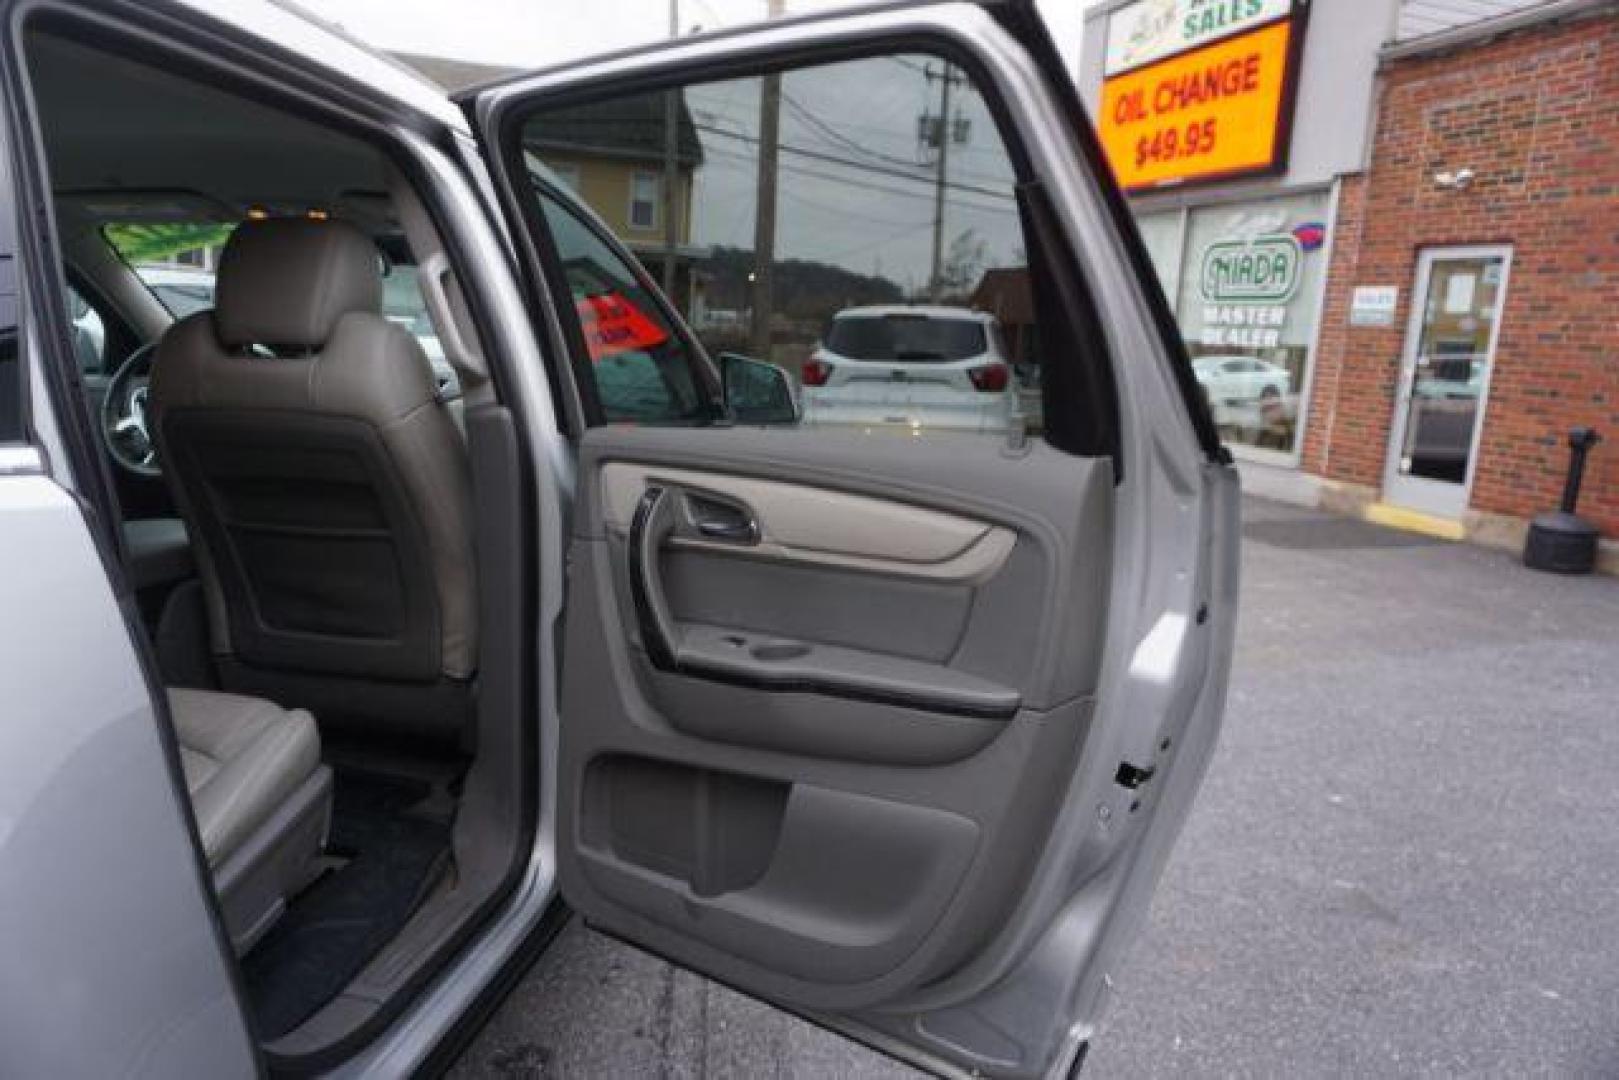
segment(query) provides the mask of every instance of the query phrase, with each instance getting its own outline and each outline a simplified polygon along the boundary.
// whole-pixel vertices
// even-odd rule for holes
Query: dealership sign
[[[1108,76],[1205,45],[1291,13],[1292,0],[1139,0],[1112,13],[1108,18],[1104,74]]]
[[[1192,181],[1278,171],[1285,166],[1296,54],[1303,21],[1292,0],[1139,0],[1109,15],[1101,106],[1096,117],[1099,134],[1118,181],[1128,190],[1144,190]]]
[[[1200,287],[1204,299],[1213,302],[1284,302],[1292,297],[1298,286],[1303,252],[1299,242],[1291,233],[1255,237],[1250,240],[1227,241],[1211,244],[1205,249],[1202,261]]]
[[[1201,340],[1205,346],[1265,349],[1280,346],[1289,315],[1288,304],[1299,290],[1305,249],[1297,237],[1304,226],[1289,233],[1276,233],[1211,243],[1204,249],[1200,267],[1199,290],[1203,299]]]

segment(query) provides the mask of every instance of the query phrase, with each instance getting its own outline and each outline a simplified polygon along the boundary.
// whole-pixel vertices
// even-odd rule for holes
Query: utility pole
[[[672,300],[683,314],[687,314],[686,305],[674,296],[676,272],[676,256],[679,243],[678,196],[679,180],[678,143],[679,102],[680,90],[676,87],[671,87],[664,92],[664,122],[665,132],[663,189],[664,247],[661,284],[664,294]],[[669,35],[672,40],[679,35],[678,0],[669,0]]]
[[[762,78],[759,133],[759,151],[754,248],[754,265],[750,338],[750,352],[759,359],[771,360],[771,317],[773,309],[773,279],[777,209],[778,158],[781,94],[780,74],[772,73]],[[775,18],[785,13],[785,0],[767,0],[768,17]]]
[[[944,64],[938,73],[930,65],[924,69],[924,76],[930,84],[936,79],[940,82],[939,116],[930,129],[930,135],[937,148],[937,164],[935,186],[931,273],[929,281],[929,298],[936,304],[942,299],[942,276],[945,194],[947,182],[948,147],[955,135],[949,112],[952,85],[965,81],[962,76],[954,74],[948,64]]]

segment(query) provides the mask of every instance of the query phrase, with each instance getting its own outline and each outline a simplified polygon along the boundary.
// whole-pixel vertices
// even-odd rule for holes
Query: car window
[[[223,248],[236,225],[230,222],[209,222],[115,223],[104,226],[103,235],[157,299],[177,320],[214,307],[215,275]],[[445,358],[419,285],[415,266],[405,260],[379,257],[379,270],[383,275],[382,314],[415,336],[429,359],[439,366]],[[409,256],[400,241],[396,254]]]
[[[100,373],[107,369],[108,329],[106,320],[73,285],[69,284],[66,291],[70,329],[74,353],[81,371],[87,373]]]
[[[885,314],[879,315],[842,317],[834,320],[825,340],[827,350],[849,359],[883,361],[957,361],[984,354],[987,339],[981,322],[918,314]]]
[[[586,369],[606,421],[651,424],[693,424],[713,419],[714,411],[708,396],[698,391],[702,380],[694,374],[692,353],[673,329],[654,297],[641,283],[634,270],[585,221],[550,192],[541,191],[539,201],[560,260],[587,355]]]
[[[938,57],[908,52],[535,109],[521,124],[521,150],[530,160],[570,174],[574,192],[638,261],[724,372],[742,369],[724,358],[748,358],[774,368],[803,425],[1005,435],[1043,432],[1036,303],[1017,199],[1015,169],[989,109],[967,72]],[[622,353],[644,404],[631,405],[608,378],[614,366],[593,355],[589,367],[609,417],[680,421],[683,384],[668,385],[673,370],[644,349]],[[572,262],[589,243],[586,231],[566,222],[553,225],[576,303],[584,281]],[[531,174],[547,222],[557,215],[560,200],[546,196],[543,170]],[[618,273],[613,297],[641,307],[627,273]],[[880,362],[886,370],[858,369],[859,360]],[[655,307],[645,317],[664,334]]]
[[[0,340],[0,443],[21,441],[24,435],[23,422],[23,387],[21,366],[19,361],[15,320],[16,304],[14,295],[0,296]]]
[[[235,225],[230,222],[208,221],[180,221],[146,222],[131,221],[105,224],[102,230],[104,238],[133,270],[161,304],[178,320],[213,306],[214,276],[220,254]]]

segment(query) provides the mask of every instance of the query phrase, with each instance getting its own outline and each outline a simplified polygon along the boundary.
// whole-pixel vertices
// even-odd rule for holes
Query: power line
[[[913,199],[919,197],[918,192],[875,183],[868,180],[851,178],[792,164],[782,164],[781,169],[795,174],[842,184],[861,190],[895,195]],[[1018,212],[1015,207],[995,206],[947,197],[946,201],[948,205],[985,213],[1014,215]],[[750,155],[716,149],[711,151],[717,158],[726,158],[739,163],[753,163],[756,159]],[[921,182],[932,184],[932,179],[916,178]]]
[[[933,185],[939,182],[933,177],[919,176],[913,173],[886,166],[844,158],[811,149],[778,143],[780,151],[827,163],[867,171],[908,181]],[[958,181],[944,181],[943,187],[998,199],[1012,200],[1011,193]],[[728,131],[716,126],[694,122],[693,126],[702,131],[759,146],[761,141],[756,137]]]
[[[857,255],[926,229],[930,229],[932,225],[931,220],[907,227],[894,233],[840,252],[820,257],[820,261],[831,263]]]
[[[934,166],[909,161],[867,148],[839,132],[836,137],[848,144],[857,152],[874,156],[908,169],[929,169]],[[709,107],[691,110],[694,117],[733,125],[741,131],[746,131],[748,122],[723,110]],[[1014,183],[1010,175],[995,175],[989,172],[970,171],[952,167],[952,175],[960,179],[981,181],[986,184]],[[1008,163],[1004,146],[982,147],[963,145],[956,147],[956,151],[991,156],[998,162]],[[842,121],[840,118],[839,124],[852,130],[861,130],[886,135],[894,134],[894,127]],[[935,178],[930,172],[925,178],[930,182]],[[608,122],[631,123],[640,121],[604,121]],[[732,132],[732,137],[749,137]],[[697,124],[703,130],[709,130]]]
[[[835,143],[864,156],[906,168],[922,168],[920,164],[865,147],[838,131],[807,108],[784,92],[781,99],[802,119]]]

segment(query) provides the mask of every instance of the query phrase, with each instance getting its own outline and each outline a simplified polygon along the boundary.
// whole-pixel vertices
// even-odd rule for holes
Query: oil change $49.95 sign
[[[1106,77],[1097,118],[1098,131],[1118,181],[1126,190],[1143,190],[1198,180],[1271,171],[1282,166],[1286,147],[1283,130],[1295,21],[1286,15],[1254,28]],[[1217,5],[1179,0],[1192,16]]]

